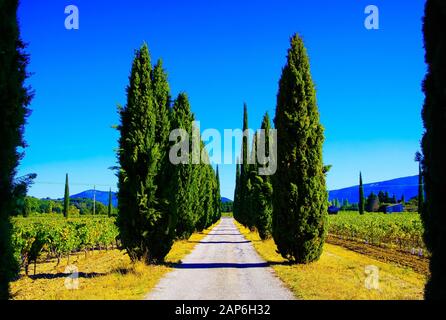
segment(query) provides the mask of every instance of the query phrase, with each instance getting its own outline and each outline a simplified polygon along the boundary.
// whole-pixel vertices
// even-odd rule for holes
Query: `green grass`
[[[364,255],[353,252],[338,246],[325,244],[323,253],[319,261],[304,265],[289,265],[277,252],[276,245],[272,239],[262,241],[257,232],[253,232],[237,223],[240,230],[246,238],[252,242],[255,248],[262,257],[271,264],[277,275],[292,291],[298,299],[321,300],[416,300],[423,299],[423,291],[426,280],[426,276],[417,273],[410,269],[404,268],[388,263],[381,262]],[[379,268],[379,290],[368,290],[365,285],[366,276],[365,269],[369,264]]]

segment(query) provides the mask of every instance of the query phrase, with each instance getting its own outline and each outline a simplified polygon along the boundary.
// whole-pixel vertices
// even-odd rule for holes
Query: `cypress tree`
[[[166,72],[163,68],[163,63],[161,59],[159,59],[154,67],[151,77],[156,115],[155,134],[155,141],[159,146],[160,155],[158,172],[156,181],[157,187],[157,197],[160,208],[164,211],[169,209],[169,203],[170,191],[168,187],[167,187],[172,179],[172,174],[171,165],[168,158],[170,144],[169,137],[171,124],[170,123],[171,114],[170,113],[170,87],[168,81],[168,77]]]
[[[68,174],[66,174],[65,188],[64,195],[64,201],[63,214],[65,218],[68,218],[69,214],[70,199],[69,194],[69,183]]]
[[[148,47],[145,43],[135,54],[127,89],[127,103],[125,107],[119,108],[121,123],[118,129],[120,133],[118,156],[120,166],[118,175],[119,181],[118,205],[119,211],[117,220],[122,244],[133,261],[140,260],[149,263],[162,261],[171,248],[175,235],[175,228],[176,218],[159,199],[159,175],[164,151],[157,139],[157,101],[153,91],[152,68]]]
[[[277,131],[277,171],[273,179],[273,236],[279,252],[285,258],[296,263],[306,263],[318,260],[322,252],[326,235],[328,194],[325,183],[325,169],[322,159],[322,147],[324,139],[324,130],[319,121],[319,114],[316,102],[316,96],[313,82],[311,77],[309,59],[302,39],[296,34],[291,39],[291,46],[288,51],[287,62],[282,71],[277,98],[277,105],[275,119],[275,127]]]
[[[251,152],[250,157],[250,163],[247,164],[248,172],[248,178],[246,183],[245,196],[245,203],[246,225],[247,227],[252,230],[255,228],[257,220],[258,212],[258,208],[256,208],[256,203],[257,201],[255,191],[255,184],[257,180],[256,178],[258,174],[256,162],[256,152],[257,134],[255,134],[253,138]]]
[[[263,240],[271,237],[272,229],[272,193],[273,191],[271,181],[271,177],[267,175],[261,176],[257,174],[254,179],[254,190],[253,190],[255,202],[253,206],[256,213],[256,226],[260,236]],[[265,144],[265,156],[269,157],[269,145],[271,141],[270,138],[270,133],[271,125],[268,113],[266,113],[263,118],[260,133],[256,135],[257,147],[261,144]],[[257,166],[260,167],[266,165],[258,162]]]
[[[426,199],[422,217],[425,227],[425,242],[431,253],[430,266],[430,278],[426,286],[425,293],[425,299],[446,299],[446,249],[446,215],[446,203],[444,199],[446,188],[446,150],[444,144],[444,138],[446,134],[446,35],[446,4],[440,0],[426,0],[425,13],[423,29],[424,36],[425,58],[427,65],[427,74],[423,84],[423,90],[425,94],[425,100],[422,115],[425,129],[425,133],[422,140],[422,148],[424,156],[422,173],[424,182]]]
[[[0,139],[1,143],[0,150],[0,299],[9,299],[9,281],[17,274],[18,266],[14,258],[11,243],[11,230],[10,215],[15,209],[15,183],[16,169],[23,155],[17,148],[24,148],[26,144],[23,139],[24,126],[29,112],[28,107],[33,95],[24,84],[28,75],[26,68],[29,62],[29,57],[24,51],[26,45],[21,41],[17,15],[18,0],[0,1]]]
[[[241,171],[240,166],[239,159],[237,159],[236,168],[236,178],[234,195],[233,210],[233,215],[236,220],[241,223],[241,220],[239,214],[239,208],[240,188],[240,181]]]
[[[109,191],[108,206],[108,217],[111,217],[112,215],[112,194],[111,187]]]
[[[359,184],[359,202],[358,206],[359,212],[362,216],[363,215],[365,210],[365,203],[364,190],[363,185],[362,174],[360,171]]]
[[[244,133],[242,141],[242,162],[240,168],[240,184],[239,193],[240,191],[238,214],[240,218],[240,221],[243,225],[248,226],[248,217],[250,208],[249,203],[249,192],[250,192],[248,183],[250,171],[249,160],[250,153],[249,150],[249,137],[246,133],[248,129],[248,115],[247,106],[245,102],[244,106],[243,119],[243,133]]]
[[[186,239],[194,232],[198,219],[195,203],[198,199],[198,191],[199,183],[196,172],[199,165],[192,165],[192,147],[189,142],[187,153],[184,157],[185,163],[181,163],[176,165],[172,165],[173,177],[171,184],[171,192],[170,209],[177,218],[176,234],[177,238]],[[188,96],[184,93],[180,93],[174,103],[172,114],[172,127],[176,129],[182,129],[186,131],[190,139],[192,134],[194,117],[191,111]]]
[[[214,195],[214,207],[215,205],[214,211],[214,215],[212,221],[212,223],[216,223],[221,217],[221,213],[222,207],[221,198],[220,183],[219,168],[217,164],[215,178],[214,177],[215,182]]]

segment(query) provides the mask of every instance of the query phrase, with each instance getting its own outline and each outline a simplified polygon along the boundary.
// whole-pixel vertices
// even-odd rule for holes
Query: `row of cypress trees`
[[[188,238],[193,231],[206,229],[220,218],[220,194],[218,176],[207,160],[208,154],[201,142],[198,152],[206,159],[198,164],[191,164],[192,150],[190,146],[183,162],[175,165],[169,161],[169,152],[175,141],[169,141],[170,129],[183,129],[190,137],[195,129],[193,124],[194,118],[187,95],[180,93],[171,106],[170,89],[165,71],[160,60],[152,67],[148,46],[144,44],[135,54],[127,89],[127,105],[118,108],[121,122],[117,128],[120,133],[118,156],[119,165],[118,170],[119,185],[118,200],[119,213],[117,219],[122,245],[127,251],[132,260],[142,260],[149,263],[162,261],[169,251],[175,238]]]
[[[261,143],[265,144],[266,157],[269,157],[270,130],[271,126],[269,115],[266,113],[263,118],[260,129],[261,131],[256,132],[253,138],[251,151],[248,144],[249,136],[245,134],[242,143],[242,163],[237,163],[236,172],[236,183],[234,197],[233,215],[241,223],[251,229],[256,228],[259,232],[260,238],[265,239],[271,237],[272,231],[272,186],[271,177],[267,175],[260,175],[259,170],[261,166],[265,166],[267,164],[262,164],[257,161],[257,146]],[[244,108],[243,125],[244,133],[248,128],[248,116],[247,107],[245,103]]]
[[[244,137],[242,147],[242,163],[237,165],[234,210],[234,215],[237,220],[249,228],[257,228],[263,240],[272,234],[279,251],[284,258],[296,263],[306,263],[319,259],[321,254],[326,235],[328,195],[325,182],[325,174],[327,170],[322,161],[322,147],[324,139],[323,128],[320,123],[313,81],[311,77],[309,59],[302,39],[296,34],[291,37],[291,45],[288,51],[287,62],[282,71],[277,98],[277,104],[274,122],[277,133],[277,172],[271,176],[261,176],[257,174],[258,165],[248,163],[249,156],[248,137]],[[249,127],[246,104],[244,110],[243,131]],[[260,135],[256,134],[253,140],[253,151],[250,160],[255,160],[255,147]],[[263,119],[261,128],[271,128],[267,113]]]

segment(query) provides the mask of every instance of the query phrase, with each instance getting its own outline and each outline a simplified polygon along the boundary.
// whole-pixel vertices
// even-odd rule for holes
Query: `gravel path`
[[[147,300],[273,300],[287,300],[294,299],[294,295],[282,283],[275,275],[271,267],[257,254],[250,241],[246,240],[235,225],[232,218],[222,218],[221,222],[201,241],[197,244],[192,253],[183,259],[183,263],[177,266],[175,270],[167,274],[146,297]]]

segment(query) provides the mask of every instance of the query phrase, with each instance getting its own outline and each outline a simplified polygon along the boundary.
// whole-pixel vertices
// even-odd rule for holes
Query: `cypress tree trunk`
[[[428,68],[427,74],[423,84],[423,90],[425,94],[425,100],[422,114],[425,128],[425,132],[422,142],[422,147],[424,156],[423,165],[423,173],[426,197],[425,207],[423,211],[422,216],[425,226],[425,242],[432,255],[430,262],[431,275],[425,290],[425,299],[446,299],[446,293],[446,211],[446,203],[444,199],[446,192],[446,150],[444,142],[446,135],[446,35],[446,2],[439,0],[427,0],[423,28],[426,53],[425,58]]]
[[[322,252],[326,234],[328,194],[325,183],[325,170],[322,159],[322,147],[324,139],[323,128],[319,121],[319,114],[316,102],[316,96],[313,82],[311,77],[308,56],[302,40],[297,34],[291,38],[291,47],[288,51],[287,63],[283,69],[279,85],[275,122],[275,127],[277,131],[277,171],[273,178],[273,236],[279,251],[284,258],[296,263],[306,263],[318,260]]]
[[[9,299],[9,282],[18,271],[18,265],[14,258],[11,243],[11,230],[10,213],[14,211],[14,180],[19,160],[24,156],[16,149],[27,146],[23,140],[23,132],[26,118],[29,112],[27,108],[32,98],[32,93],[24,86],[24,82],[28,75],[26,69],[29,59],[24,52],[25,46],[21,40],[16,14],[18,5],[18,0],[0,1],[0,299]]]
[[[365,203],[364,190],[363,185],[362,174],[360,171],[359,184],[359,205],[358,203],[359,212],[362,216],[364,214],[365,208]]]

